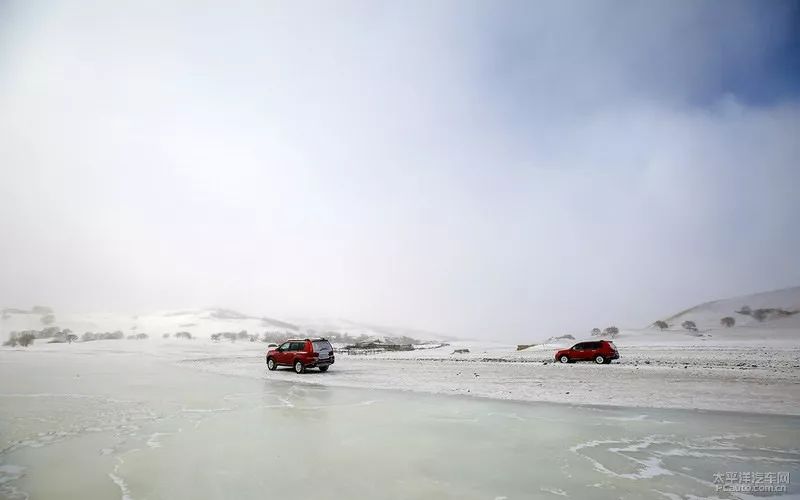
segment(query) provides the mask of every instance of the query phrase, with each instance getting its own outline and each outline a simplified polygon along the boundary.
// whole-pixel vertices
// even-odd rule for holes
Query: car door
[[[304,351],[306,347],[306,342],[292,342],[291,353],[289,362],[292,363],[294,362],[294,358],[300,353]]]
[[[584,342],[583,347],[583,359],[589,360],[594,358],[597,354],[597,347],[600,342]]]
[[[289,353],[291,342],[286,342],[277,348],[276,360],[278,364],[290,364],[292,359],[289,359],[290,353]]]
[[[576,360],[583,360],[590,359],[587,356],[587,343],[580,343],[575,345],[572,349],[573,353],[571,357]]]

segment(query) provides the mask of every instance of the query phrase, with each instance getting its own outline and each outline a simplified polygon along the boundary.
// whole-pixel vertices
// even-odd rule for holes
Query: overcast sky
[[[595,326],[641,326],[697,302],[800,284],[800,2],[670,1],[375,2],[17,1],[0,0],[0,306],[51,305],[58,311],[142,311],[215,305],[275,316],[327,316],[428,329],[458,335],[512,339],[543,333],[583,332]]]

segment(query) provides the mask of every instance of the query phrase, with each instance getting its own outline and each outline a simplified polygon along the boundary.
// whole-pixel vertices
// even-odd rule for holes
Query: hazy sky
[[[800,284],[800,2],[668,1],[377,2],[17,1],[0,0],[0,306],[50,305],[61,311],[134,311],[216,305],[276,316],[329,316],[430,329],[457,335],[503,338],[585,331],[594,326],[640,326],[700,301]]]

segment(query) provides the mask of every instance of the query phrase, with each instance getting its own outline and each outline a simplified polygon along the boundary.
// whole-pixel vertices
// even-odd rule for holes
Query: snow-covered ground
[[[325,375],[312,369],[300,376],[285,368],[271,373],[265,367],[266,344],[259,342],[212,342],[206,339],[186,340],[113,340],[68,344],[37,344],[16,356],[57,356],[62,353],[88,354],[123,353],[147,356],[208,372],[266,380],[335,386],[387,389],[513,400],[663,408],[689,408],[787,414],[800,414],[800,347],[786,339],[757,343],[753,339],[724,341],[700,340],[693,337],[671,338],[649,343],[633,335],[630,343],[620,338],[616,342],[622,359],[609,365],[582,363],[564,365],[552,362],[557,345],[541,345],[517,352],[516,346],[482,341],[460,341],[438,348],[366,355],[349,355],[340,350],[335,364]],[[470,349],[468,354],[454,354],[455,349]],[[8,355],[5,348],[0,350],[0,356]]]
[[[260,342],[212,342],[207,336],[215,332],[248,329],[251,333],[285,331],[287,336],[301,337],[333,331],[377,338],[412,334],[429,341],[437,337],[417,330],[405,330],[366,325],[345,320],[310,320],[290,322],[267,317],[247,315],[224,309],[161,312],[148,315],[55,315],[55,322],[80,334],[85,328],[97,332],[125,328],[124,333],[151,332],[148,340],[112,340],[66,344],[47,344],[38,339],[30,351],[54,356],[60,353],[139,353],[203,371],[260,379],[349,387],[376,388],[512,400],[667,408],[690,408],[790,414],[800,414],[800,313],[800,287],[701,304],[665,318],[669,326],[663,330],[652,326],[636,329],[623,329],[613,339],[620,352],[620,360],[609,365],[579,364],[562,365],[552,362],[556,350],[579,341],[601,338],[575,334],[556,342],[543,340],[555,336],[536,333],[523,342],[534,345],[521,351],[513,344],[474,340],[441,340],[449,345],[434,344],[420,345],[413,351],[396,351],[377,354],[347,354],[340,344],[335,366],[325,375],[314,371],[299,376],[286,369],[267,373],[263,362],[267,344]],[[6,311],[0,325],[7,333],[13,328],[36,328],[44,313]],[[157,333],[185,330],[199,337],[192,340],[164,339]],[[764,309],[785,311],[759,321],[753,314],[745,314],[745,306],[752,311]],[[735,327],[721,327],[720,318],[735,317]],[[698,330],[692,332],[681,327],[684,321],[695,321]],[[8,348],[0,348],[0,358]]]
[[[716,478],[732,470],[796,477],[800,470],[800,417],[657,409],[643,409],[519,403],[496,400],[277,382],[298,380],[291,371],[265,374],[262,366],[243,364],[246,376],[227,376],[192,369],[192,364],[173,361],[200,352],[210,362],[215,354],[202,345],[159,345],[140,342],[110,341],[58,352],[53,345],[27,351],[0,350],[0,499],[135,500],[152,498],[257,499],[278,495],[294,485],[304,485],[303,495],[322,500],[392,498],[473,500],[561,498],[609,500],[621,498],[651,499],[732,498],[747,500],[753,496],[719,492]],[[241,346],[217,345],[216,357],[250,359],[258,352]],[[795,481],[781,484],[790,497],[800,493]],[[406,361],[373,360],[368,363],[402,363]],[[305,381],[323,377],[308,374]]]
[[[271,329],[282,320],[214,317],[215,310],[176,315],[154,314],[125,331],[127,335],[151,328],[147,340],[109,340],[52,344],[40,339],[28,348],[0,347],[0,498],[128,499],[151,498],[261,498],[275,482],[315,483],[323,476],[326,489],[314,492],[314,498],[639,498],[646,499],[733,498],[748,500],[757,496],[720,492],[715,478],[730,472],[797,475],[800,471],[800,332],[795,315],[764,321],[741,319],[734,328],[721,327],[717,317],[734,314],[743,305],[774,307],[775,297],[760,303],[752,299],[705,304],[671,317],[668,328],[622,329],[614,339],[622,357],[610,365],[555,363],[556,349],[596,337],[578,335],[548,343],[544,335],[532,335],[525,350],[500,342],[465,340],[420,344],[416,350],[351,355],[339,344],[335,365],[326,373],[265,369],[265,342],[162,338],[152,331],[183,328],[192,317],[198,324],[192,332],[235,331],[250,323],[257,329]],[[349,321],[325,324],[370,337],[391,336],[397,331],[368,327],[354,331]],[[90,321],[93,331],[109,331],[120,315],[109,318],[74,316],[70,322]],[[3,326],[28,321],[34,329],[41,315],[12,313]],[[698,331],[687,331],[675,322],[697,321]],[[800,491],[790,483],[783,498],[796,498]],[[778,307],[796,311],[793,299],[787,298]],[[311,333],[299,327],[286,335],[303,336]]]
[[[325,374],[310,371],[300,376],[288,369],[271,372],[264,371],[264,357],[255,355],[201,356],[184,362],[202,370],[242,376],[350,387],[364,387],[474,396],[514,400],[667,408],[691,408],[791,414],[800,414],[800,347],[706,344],[701,349],[694,345],[619,345],[621,360],[608,365],[581,363],[564,365],[553,362],[554,346],[543,346],[517,352],[513,346],[471,342],[458,342],[446,347],[421,351],[367,355],[337,354],[337,363]],[[452,354],[455,349],[470,349],[470,354]]]

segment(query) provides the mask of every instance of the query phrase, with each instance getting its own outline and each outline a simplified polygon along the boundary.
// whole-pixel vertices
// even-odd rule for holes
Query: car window
[[[290,350],[293,351],[303,351],[304,349],[305,342],[293,342],[292,341]]]
[[[325,350],[333,351],[331,344],[328,341],[324,340],[320,340],[318,341],[313,341],[313,344],[314,352],[319,352]]]
[[[290,348],[291,343],[290,342],[286,342],[280,346],[279,349],[283,351],[288,351]]]
[[[591,343],[587,343],[587,349],[600,349],[601,347],[601,343],[599,342],[589,342]]]
[[[578,343],[573,346],[573,350],[583,350],[585,347],[585,343]]]

